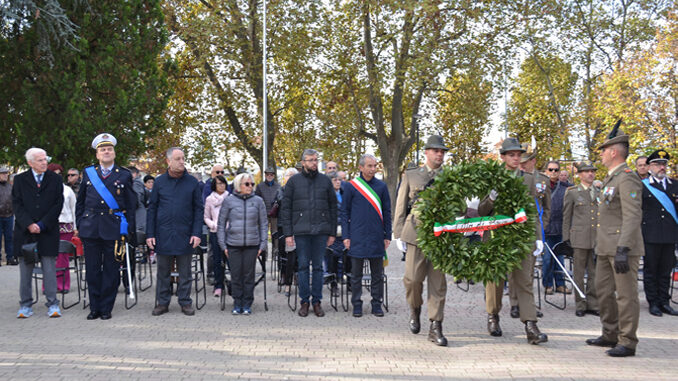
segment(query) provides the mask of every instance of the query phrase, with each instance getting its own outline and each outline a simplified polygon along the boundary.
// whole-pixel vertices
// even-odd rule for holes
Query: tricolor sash
[[[90,181],[98,193],[103,199],[106,203],[109,208],[116,211],[114,214],[120,217],[120,235],[128,235],[128,223],[124,214],[120,211],[117,202],[113,196],[110,192],[105,186],[99,177],[98,174],[94,168],[90,166],[85,169]]]
[[[524,209],[520,209],[513,219],[512,217],[500,215],[461,219],[454,222],[442,223],[434,223],[434,236],[440,236],[443,232],[458,233],[473,232],[491,230],[514,223],[522,223],[528,220]]]
[[[659,202],[663,206],[665,210],[669,212],[673,218],[678,225],[678,215],[677,217],[675,206],[666,193],[650,185],[648,178],[642,180],[643,183],[650,192]]]
[[[383,221],[382,207],[382,203],[380,198],[367,182],[366,182],[360,176],[355,179],[351,180],[350,182],[356,189],[372,206],[378,214]]]

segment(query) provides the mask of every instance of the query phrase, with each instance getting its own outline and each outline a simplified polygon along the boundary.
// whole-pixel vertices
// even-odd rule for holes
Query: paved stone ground
[[[466,379],[649,380],[678,380],[676,361],[678,357],[678,317],[652,317],[647,312],[647,305],[641,293],[640,344],[635,358],[616,359],[605,356],[604,349],[586,346],[584,339],[600,335],[600,326],[597,316],[574,317],[573,296],[569,296],[567,309],[563,311],[544,305],[540,328],[549,335],[549,342],[539,346],[527,345],[521,322],[510,318],[506,306],[501,315],[504,337],[494,338],[487,335],[482,285],[471,286],[469,292],[463,292],[449,279],[444,328],[449,341],[448,348],[437,347],[426,340],[427,326],[416,336],[407,330],[408,311],[405,301],[402,280],[404,265],[398,253],[391,252],[391,263],[387,268],[390,310],[383,319],[367,314],[361,318],[354,318],[347,312],[331,310],[325,297],[326,318],[301,318],[289,310],[286,298],[277,292],[274,281],[268,281],[268,312],[263,309],[263,286],[257,286],[253,316],[231,316],[228,310],[222,312],[216,299],[208,295],[208,304],[193,317],[182,316],[174,298],[167,315],[151,317],[155,288],[140,293],[138,306],[125,311],[121,292],[110,321],[87,321],[81,305],[65,311],[61,319],[48,319],[43,299],[34,306],[35,315],[28,319],[15,319],[18,302],[18,267],[0,266],[0,298],[4,305],[0,318],[0,379],[137,379],[141,380],[196,379],[424,379]]]

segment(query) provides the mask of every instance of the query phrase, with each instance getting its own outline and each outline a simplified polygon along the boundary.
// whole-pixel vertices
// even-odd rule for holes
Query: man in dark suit
[[[669,292],[671,272],[675,265],[675,248],[678,241],[678,224],[676,220],[676,209],[678,209],[678,183],[669,179],[666,175],[666,169],[670,156],[665,150],[661,149],[655,151],[648,157],[650,176],[643,180],[644,185],[642,193],[642,208],[643,214],[642,229],[645,251],[643,274],[643,281],[646,298],[649,304],[649,313],[655,316],[660,316],[664,313],[675,316],[678,312],[671,307]]]
[[[97,136],[92,142],[99,164],[85,168],[76,203],[76,220],[80,236],[83,242],[86,268],[86,277],[90,300],[90,312],[86,319],[91,320],[99,318],[103,320],[110,319],[120,281],[120,260],[124,262],[124,258],[117,258],[114,252],[116,245],[125,245],[121,238],[125,233],[130,240],[135,240],[135,211],[137,203],[137,197],[133,189],[131,172],[125,168],[115,165],[115,152],[116,138],[109,134],[104,133]],[[118,207],[109,204],[95,187],[93,173],[113,198]],[[120,231],[126,219],[128,227],[124,232]]]
[[[60,317],[61,313],[56,295],[57,288],[56,271],[56,258],[58,254],[59,238],[59,228],[58,219],[64,202],[63,193],[63,186],[61,177],[53,172],[47,170],[47,161],[46,152],[39,148],[30,148],[25,155],[31,169],[15,176],[12,194],[13,208],[16,219],[14,231],[14,257],[20,257],[20,308],[17,314],[17,318],[28,318],[33,314],[32,307],[32,274],[35,264],[31,261],[26,261],[21,251],[22,244],[37,242],[37,248],[42,267],[44,291],[46,297],[49,317]]]

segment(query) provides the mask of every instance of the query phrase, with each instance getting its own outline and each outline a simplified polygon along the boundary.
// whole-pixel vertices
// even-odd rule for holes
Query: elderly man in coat
[[[370,261],[371,283],[370,288],[372,299],[371,303],[373,315],[380,317],[385,315],[381,306],[383,299],[383,260],[385,252],[389,245],[392,232],[390,197],[386,184],[374,177],[377,170],[377,160],[373,155],[363,154],[359,160],[360,176],[345,186],[341,210],[343,241],[351,259],[351,280],[353,316],[358,317],[362,316],[361,286],[363,274],[363,264],[365,259]]]
[[[14,257],[20,257],[20,308],[17,314],[17,318],[28,318],[33,314],[32,307],[33,302],[31,285],[33,269],[35,265],[34,261],[24,257],[21,249],[24,244],[37,242],[37,253],[42,264],[44,292],[47,297],[48,317],[60,317],[61,313],[56,295],[57,288],[56,271],[56,258],[58,254],[59,240],[59,226],[58,219],[64,202],[63,193],[63,185],[61,177],[55,173],[47,170],[47,161],[46,152],[39,148],[30,148],[25,155],[31,169],[19,174],[15,177],[12,192],[12,204],[16,219],[14,231]]]
[[[179,282],[177,293],[179,303],[184,314],[190,316],[195,314],[190,295],[191,291],[191,262],[193,250],[200,244],[200,236],[202,232],[203,216],[203,205],[201,193],[197,180],[186,171],[184,163],[184,153],[180,148],[172,147],[167,152],[168,172],[156,178],[147,212],[147,245],[157,253],[157,287],[156,291],[157,305],[151,314],[156,317],[167,312],[171,297],[170,278],[172,259],[176,257],[176,263],[179,276]]]

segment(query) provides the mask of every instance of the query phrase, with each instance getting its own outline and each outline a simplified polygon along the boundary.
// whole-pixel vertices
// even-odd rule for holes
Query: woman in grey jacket
[[[268,223],[265,204],[261,198],[253,194],[254,181],[252,175],[248,173],[242,173],[235,177],[234,182],[233,193],[224,198],[218,217],[217,237],[220,246],[229,260],[231,273],[232,289],[232,295],[234,302],[232,313],[236,315],[242,314],[250,315],[254,289],[256,260],[261,253],[267,249],[267,241]]]

